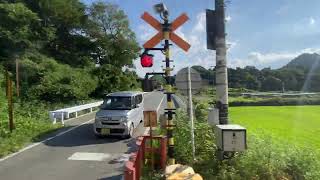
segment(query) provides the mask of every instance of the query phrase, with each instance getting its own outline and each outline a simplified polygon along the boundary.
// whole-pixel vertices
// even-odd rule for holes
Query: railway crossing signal
[[[188,43],[176,34],[176,33],[173,32],[187,21],[189,20],[188,16],[186,14],[182,14],[171,23],[171,26],[169,23],[168,25],[162,24],[156,19],[153,17],[147,12],[145,12],[141,17],[141,18],[154,28],[159,31],[159,32],[144,44],[143,47],[147,49],[152,48],[161,42],[161,40],[165,39],[169,39],[175,43],[178,46],[185,51],[188,51],[190,47],[191,47],[189,43]],[[168,32],[169,30],[169,37],[163,37],[165,36],[164,32]]]
[[[173,101],[172,96],[173,92],[171,71],[174,69],[170,67],[170,62],[174,62],[170,57],[170,45],[169,41],[171,40],[173,42],[182,49],[187,52],[190,48],[190,44],[177,35],[174,31],[182,25],[189,19],[187,15],[183,14],[170,23],[169,22],[169,13],[166,7],[162,3],[154,6],[156,10],[160,15],[163,20],[163,23],[160,23],[156,18],[152,17],[149,13],[146,12],[140,17],[159,32],[143,45],[145,50],[141,57],[145,57],[140,60],[142,61],[147,61],[147,57],[148,51],[159,50],[157,51],[162,51],[165,56],[165,64],[164,75],[166,80],[165,93],[167,97],[167,107],[165,110],[166,120],[166,126],[168,142],[168,151],[167,149],[168,157],[168,164],[171,165],[175,164],[174,151],[174,145],[173,130],[175,126],[173,122],[173,117],[175,114],[175,110]],[[162,48],[153,48],[162,41],[164,39],[164,43]]]
[[[146,53],[144,53],[140,56],[141,60],[141,66],[144,67],[152,67],[153,65],[153,55],[149,54],[145,52]]]

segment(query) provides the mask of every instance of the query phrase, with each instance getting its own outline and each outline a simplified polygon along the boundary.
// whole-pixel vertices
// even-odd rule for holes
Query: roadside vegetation
[[[125,13],[115,5],[100,1],[87,5],[79,0],[72,0],[68,1],[62,0],[21,0],[17,1],[7,0],[0,0],[0,112],[0,157],[16,151],[27,144],[37,140],[39,136],[60,127],[51,125],[48,114],[49,110],[77,105],[103,98],[108,93],[123,90],[139,90],[138,77],[134,70],[133,61],[138,55],[140,50],[134,33],[129,27],[129,22]],[[10,78],[13,82],[15,131],[9,133],[7,102],[5,95],[6,79],[6,69]],[[16,60],[19,65],[19,87],[20,96],[17,98],[16,87]]]
[[[247,128],[248,138],[247,137],[248,149],[242,153],[236,153],[232,159],[222,161],[218,161],[216,157],[216,150],[214,130],[207,122],[208,116],[208,108],[212,106],[215,101],[215,90],[212,88],[204,88],[200,93],[193,96],[193,100],[195,115],[195,127],[196,161],[192,159],[190,126],[188,116],[182,111],[177,112],[175,135],[176,158],[179,163],[186,164],[191,166],[206,179],[292,179],[299,180],[308,179],[312,180],[316,179],[320,179],[320,147],[319,134],[320,124],[319,105],[308,105],[313,103],[317,104],[320,99],[319,95],[306,96],[302,97],[254,97],[242,96],[241,93],[248,92],[257,92],[243,88],[229,88],[229,95],[230,105],[229,114],[230,122],[241,125]],[[182,99],[186,100],[185,96],[179,95]],[[291,104],[287,102],[295,102]],[[288,104],[292,106],[284,106]]]
[[[242,95],[242,93],[259,93],[253,90],[242,88],[229,88],[229,106],[233,107],[238,106],[290,106],[313,105],[320,105],[320,93],[316,93],[313,95],[291,96],[284,96],[280,97],[264,95],[265,96],[258,96]],[[213,104],[216,100],[216,93],[213,87],[204,87],[199,93],[193,96],[195,102],[201,102],[205,104]],[[298,93],[297,91],[293,93]]]
[[[14,119],[15,121],[15,130],[11,133],[9,130],[8,125],[9,125],[7,113],[7,102],[4,94],[2,92],[0,95],[0,108],[1,106],[0,113],[0,158],[9,154],[17,151],[23,147],[31,142],[35,142],[39,139],[40,135],[50,132],[60,127],[59,125],[52,125],[52,123],[49,119],[47,112],[49,110],[44,107],[31,105],[33,104],[23,103],[24,104],[15,103]]]
[[[255,135],[266,134],[273,137],[273,139],[278,139],[281,141],[298,146],[303,147],[308,147],[316,151],[320,151],[320,132],[319,134],[320,126],[320,106],[283,106],[279,107],[275,106],[271,106],[267,107],[234,107],[230,108],[230,118],[233,123],[240,124],[247,128],[249,135]]]
[[[190,128],[188,118],[184,112],[179,112],[176,119],[177,127],[175,130],[175,155],[178,163],[186,164],[191,166],[206,179],[260,179],[308,179],[312,180],[320,178],[319,167],[320,169],[319,152],[311,146],[299,146],[300,143],[292,143],[286,139],[285,133],[279,138],[275,138],[273,134],[268,131],[260,131],[251,125],[247,127],[249,132],[248,143],[248,148],[246,152],[240,153],[236,153],[232,159],[222,161],[218,161],[215,154],[217,149],[215,145],[214,129],[206,123],[207,119],[196,118],[195,124],[196,161],[193,161],[190,139],[191,139]],[[237,116],[237,111],[231,108],[231,115],[234,120]],[[264,114],[264,118],[268,118],[268,114]],[[242,113],[243,119],[247,116]],[[276,126],[282,124],[278,123],[273,125]],[[271,113],[269,117],[275,117]],[[287,127],[289,131],[294,129]],[[251,119],[248,123],[255,121]],[[304,136],[306,141],[308,137]],[[281,126],[285,129],[285,125]],[[201,116],[206,118],[206,115]]]

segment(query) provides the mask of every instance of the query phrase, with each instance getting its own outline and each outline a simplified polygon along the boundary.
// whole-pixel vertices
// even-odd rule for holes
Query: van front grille
[[[108,122],[100,122],[104,125],[120,125],[120,123]]]

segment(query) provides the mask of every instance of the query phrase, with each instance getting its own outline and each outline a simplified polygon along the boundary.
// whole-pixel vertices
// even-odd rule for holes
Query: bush
[[[91,77],[89,70],[84,69],[72,68],[67,65],[58,64],[55,60],[47,58],[38,63],[35,63],[31,61],[25,60],[22,65],[25,66],[25,73],[28,74],[29,73],[33,75],[28,75],[28,79],[32,81],[25,85],[26,89],[25,93],[25,98],[42,100],[50,102],[68,102],[76,100],[85,99],[89,99],[88,95],[95,90],[97,85],[96,80],[92,75]],[[30,89],[26,88],[32,85]],[[32,84],[32,82],[36,82],[36,84]]]
[[[209,105],[207,103],[203,103],[198,101],[194,99],[193,100],[194,114],[195,119],[199,122],[207,122],[208,112]]]
[[[213,129],[206,123],[195,121],[194,125],[195,129],[194,131],[195,135],[195,148],[196,152],[195,157],[198,160],[194,161],[192,155],[191,134],[189,121],[186,114],[181,111],[177,112],[176,121],[177,127],[174,132],[175,144],[175,157],[178,163],[186,164],[193,166],[195,170],[205,176],[212,173],[217,164],[216,165],[215,155],[216,147],[214,143],[214,138],[215,140]]]
[[[47,113],[48,111],[43,104],[31,104],[35,102],[22,102],[14,104],[14,115],[15,129],[11,134],[8,127],[7,104],[6,99],[4,93],[1,93],[0,96],[0,158],[13,152],[17,151],[29,143],[38,139],[42,134],[47,133],[56,129],[60,127],[57,125],[52,125],[52,124]],[[0,91],[5,92],[1,88]]]
[[[192,160],[192,153],[190,128],[188,119],[185,113],[181,112],[177,112],[176,122],[177,126],[174,136],[175,138],[175,157],[178,163],[180,163],[192,166],[196,172],[201,174],[204,179],[214,180],[215,179],[272,179],[311,179],[309,180],[320,179],[320,164],[319,159],[320,155],[314,152],[313,150],[294,146],[270,136],[266,135],[262,132],[258,135],[248,137],[248,150],[242,153],[236,153],[232,159],[228,160],[218,161],[216,158],[216,150],[214,132],[212,128],[204,122],[195,122],[196,161]]]

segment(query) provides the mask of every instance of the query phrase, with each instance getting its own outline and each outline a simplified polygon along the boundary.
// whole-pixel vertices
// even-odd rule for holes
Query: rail
[[[78,117],[78,112],[85,110],[91,110],[88,112],[92,112],[93,110],[93,108],[100,106],[103,102],[104,101],[99,101],[97,102],[92,103],[76,106],[67,108],[51,111],[49,111],[49,116],[53,123],[54,125],[57,121],[57,117],[58,118],[60,119],[62,124],[64,124],[64,120],[70,118],[70,114],[75,113],[75,117]]]

